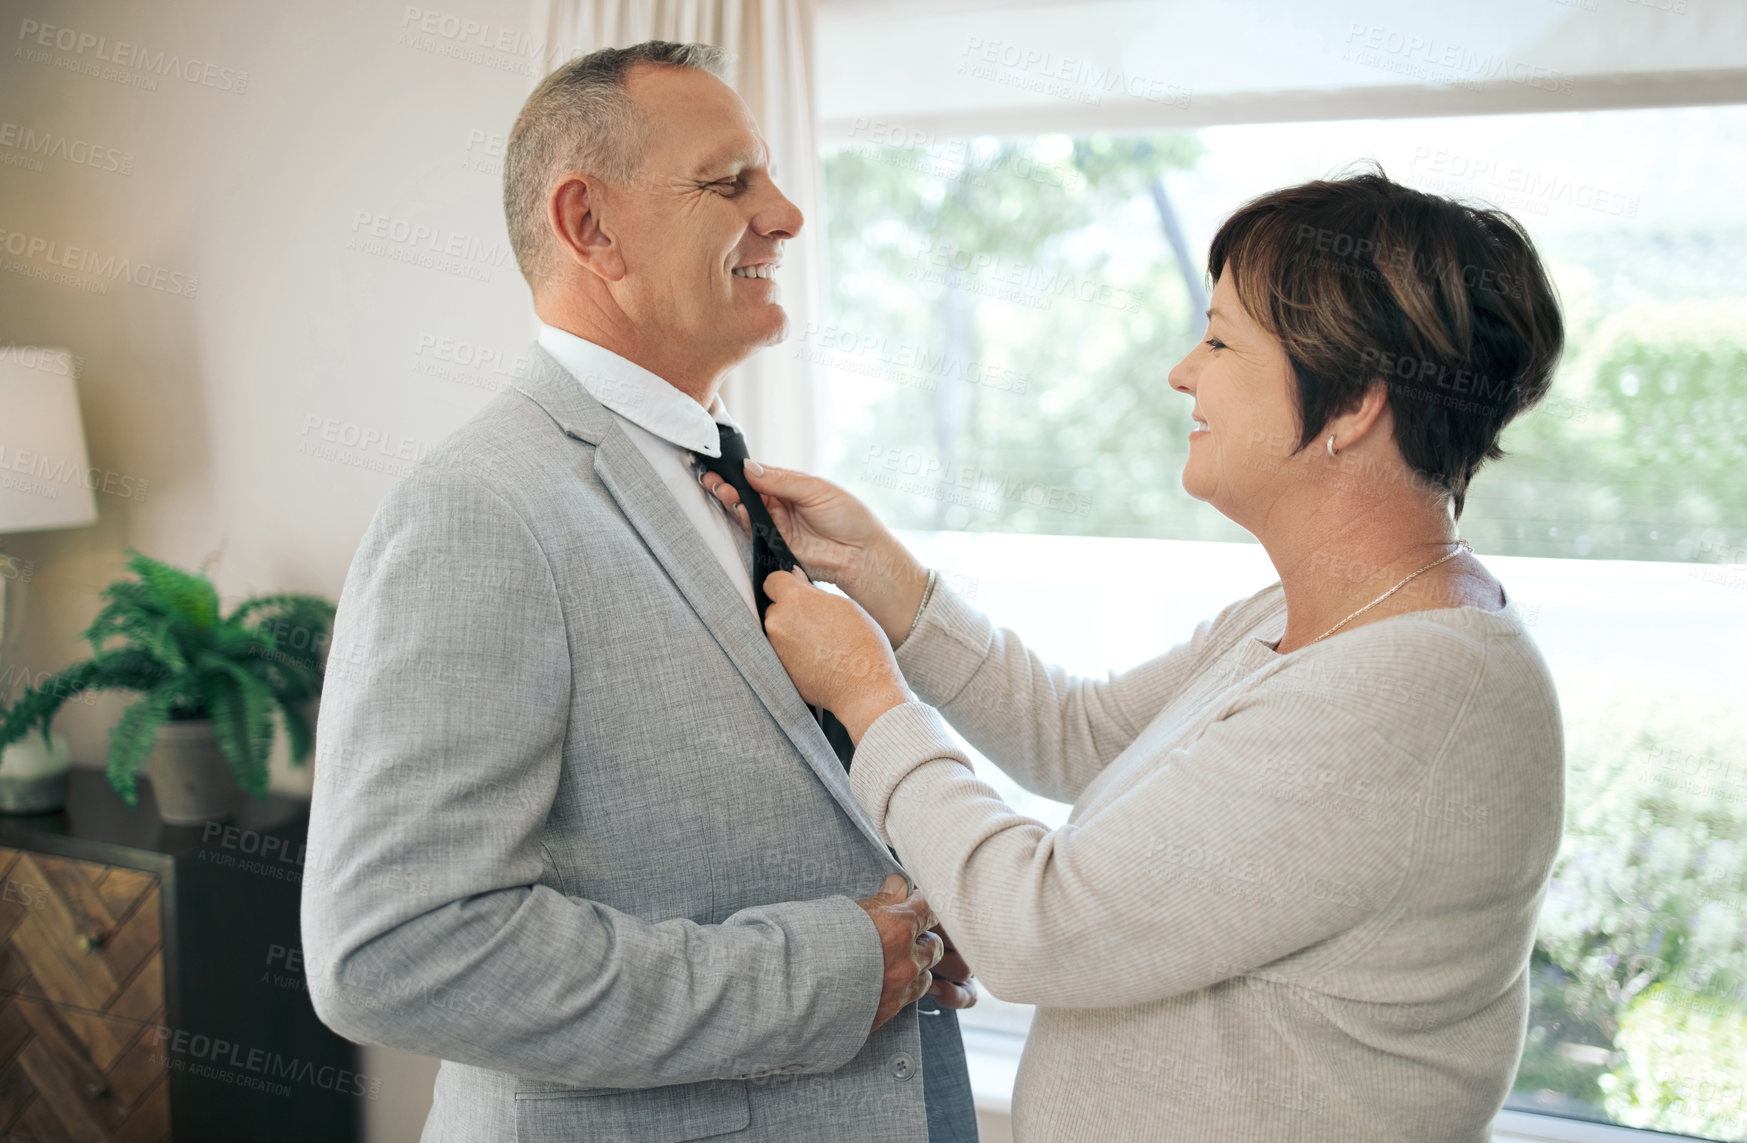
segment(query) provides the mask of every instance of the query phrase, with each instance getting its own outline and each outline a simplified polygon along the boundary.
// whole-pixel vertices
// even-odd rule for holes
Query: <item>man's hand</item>
[[[937,921],[920,890],[905,896],[907,883],[901,875],[889,874],[876,895],[856,902],[869,914],[880,934],[885,966],[881,996],[870,1032],[880,1027],[904,1007],[918,1000],[929,991],[932,983],[931,970],[944,955],[944,942],[931,929]]]
[[[945,951],[932,970],[933,982],[927,992],[942,1009],[966,1009],[975,1005],[979,997],[979,988],[970,967],[942,926],[937,925],[931,931],[941,937]]]

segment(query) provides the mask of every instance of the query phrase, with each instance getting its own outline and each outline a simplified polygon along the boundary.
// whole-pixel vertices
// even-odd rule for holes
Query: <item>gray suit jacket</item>
[[[869,1034],[884,968],[876,928],[856,903],[899,867],[851,796],[846,775],[752,614],[645,460],[604,409],[537,346],[531,377],[501,394],[416,466],[382,503],[350,568],[339,606],[320,720],[302,913],[307,980],[317,1013],[341,1035],[443,1059],[424,1143],[702,1139],[921,1141],[928,1137],[916,1006]]]

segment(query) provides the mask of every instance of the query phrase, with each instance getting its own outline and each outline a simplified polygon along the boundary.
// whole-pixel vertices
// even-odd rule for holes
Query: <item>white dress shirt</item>
[[[563,330],[541,322],[537,342],[607,409],[656,472],[747,604],[756,613],[751,577],[751,541],[729,517],[725,507],[698,482],[693,452],[714,457],[721,455],[717,423],[738,428],[717,396],[708,409],[655,374],[609,350]]]

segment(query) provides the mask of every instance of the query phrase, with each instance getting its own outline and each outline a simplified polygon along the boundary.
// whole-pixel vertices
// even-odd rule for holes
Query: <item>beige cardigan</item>
[[[851,772],[853,792],[903,860],[986,987],[1000,998],[1039,1006],[1018,1074],[1013,1110],[1018,1141],[1480,1141],[1510,1088],[1524,1038],[1534,921],[1560,837],[1563,795],[1562,734],[1554,684],[1514,607],[1414,612],[1370,623],[1282,656],[1272,649],[1286,625],[1279,584],[1230,606],[1167,654],[1109,679],[1068,678],[943,588],[932,597],[897,659],[921,699],[884,714],[860,742]],[[1015,812],[971,772],[940,716],[1027,789],[1075,805],[1068,823],[1055,830]]]

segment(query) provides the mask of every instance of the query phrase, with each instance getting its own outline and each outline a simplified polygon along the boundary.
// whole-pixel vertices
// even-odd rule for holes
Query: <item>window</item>
[[[1250,196],[1374,157],[1395,180],[1504,207],[1526,224],[1554,275],[1567,315],[1569,344],[1550,398],[1506,431],[1507,457],[1480,472],[1461,529],[1517,601],[1558,681],[1567,734],[1568,824],[1534,952],[1531,1026],[1510,1109],[1727,1140],[1747,1133],[1747,666],[1747,199],[1747,106],[1702,107],[1231,126],[1121,134],[958,136],[862,120],[824,148],[830,315],[799,332],[792,349],[817,363],[829,384],[824,469],[875,507],[965,594],[1058,663],[1091,673],[1136,663],[1187,637],[1195,622],[1275,578],[1262,550],[1236,527],[1180,490],[1189,407],[1165,376],[1200,333],[1206,246],[1221,217]],[[1000,1085],[1029,1012],[988,998],[966,1019],[985,1085]],[[978,769],[1019,807],[1054,823],[1066,816],[982,763]]]

